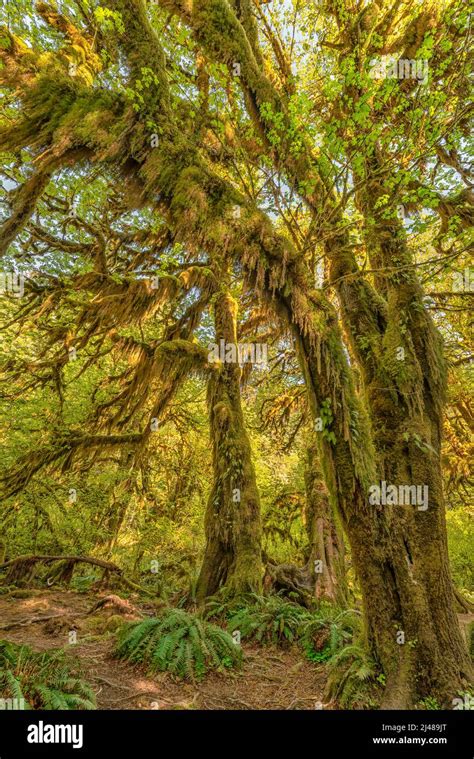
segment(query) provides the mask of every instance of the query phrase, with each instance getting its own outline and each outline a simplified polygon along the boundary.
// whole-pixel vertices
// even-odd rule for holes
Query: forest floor
[[[326,667],[306,660],[299,651],[243,643],[244,662],[240,670],[223,673],[209,673],[200,683],[179,681],[166,673],[159,673],[151,677],[131,665],[111,657],[115,637],[107,629],[112,613],[105,607],[92,614],[87,614],[98,600],[97,594],[54,590],[32,591],[0,596],[0,639],[27,644],[38,651],[60,648],[71,649],[71,655],[79,659],[83,675],[94,688],[98,709],[195,709],[214,710],[302,709],[309,710],[321,707],[326,679]],[[76,631],[77,636],[75,645],[69,642],[70,631]],[[136,604],[136,608],[146,610],[146,606]],[[328,704],[324,704],[325,709],[332,707]]]

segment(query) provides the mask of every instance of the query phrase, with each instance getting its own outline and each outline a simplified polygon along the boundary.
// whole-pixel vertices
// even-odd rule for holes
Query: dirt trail
[[[284,651],[272,647],[243,644],[244,662],[240,671],[221,674],[209,674],[199,683],[177,681],[164,672],[149,678],[140,670],[110,657],[114,639],[111,634],[95,634],[88,625],[92,617],[84,616],[98,599],[97,595],[51,590],[23,598],[0,596],[0,639],[27,644],[38,650],[64,647],[80,659],[85,678],[92,684],[97,696],[98,709],[251,709],[320,709],[326,678],[325,668],[305,660],[297,650]],[[96,622],[107,621],[106,613],[102,611],[93,616]],[[33,618],[61,615],[44,622],[30,622]],[[72,630],[77,630],[77,643],[70,644],[69,635]],[[1,629],[16,622],[25,623],[6,629]]]

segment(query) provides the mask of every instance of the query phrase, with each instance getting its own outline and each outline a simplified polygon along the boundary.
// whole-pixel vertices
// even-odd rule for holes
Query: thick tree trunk
[[[376,482],[372,434],[364,419],[364,405],[355,393],[335,311],[323,293],[311,293],[307,269],[286,239],[274,233],[271,222],[203,161],[175,115],[165,74],[166,57],[148,21],[143,1],[108,0],[112,8],[121,12],[128,33],[119,39],[131,71],[130,84],[142,78],[143,67],[152,67],[157,83],[149,85],[138,123],[131,122],[123,104],[117,103],[116,129],[104,128],[87,134],[87,149],[99,160],[118,158],[140,190],[140,200],[159,197],[177,239],[208,251],[223,248],[241,263],[249,284],[276,306],[293,330],[305,376],[314,419],[321,416],[321,406],[329,400],[334,417],[334,438],[321,440],[322,463],[330,497],[339,510],[361,586],[368,640],[387,677],[389,705],[408,706],[420,696],[434,695],[447,704],[470,675],[470,666],[454,613],[452,588],[447,565],[446,540],[437,447],[433,446],[440,410],[431,413],[430,406],[436,399],[425,373],[411,378],[411,388],[387,382],[387,392],[373,395],[366,381],[366,394],[371,405],[381,401],[382,409],[372,408],[378,454],[383,454],[383,439],[394,441],[387,449],[378,476],[413,478],[401,482],[423,482],[430,487],[430,503],[427,512],[411,507],[375,506],[368,503],[369,487]],[[234,60],[234,51],[242,48],[242,80],[255,104],[270,103],[279,113],[279,95],[259,68],[238,24],[221,25],[221,18],[231,19],[229,3],[198,3],[191,11],[181,3],[185,23],[197,22],[200,42],[216,53],[216,28],[229,45],[223,45],[223,62]],[[242,508],[231,512],[231,528],[219,540],[213,535],[208,518],[208,546],[199,589],[202,596],[220,579],[251,577],[250,586],[260,572],[251,572],[248,560],[243,562],[248,572],[235,570],[239,556],[255,557],[257,518],[243,519],[246,510],[253,516],[258,498],[245,501],[245,479],[241,471]],[[419,305],[403,287],[401,261],[396,255],[391,264],[401,278],[388,295],[388,303],[372,292],[364,280],[350,277],[341,280],[341,287],[348,286],[345,312],[358,320],[365,297],[365,307],[357,334],[365,339],[364,322],[380,328],[374,354],[369,355],[367,364],[375,357],[376,377],[381,363],[376,356],[382,345],[399,345],[395,320],[386,318],[385,310],[417,318]],[[213,414],[211,422],[216,472],[225,484],[230,476],[217,454],[226,450],[226,438],[219,427],[220,409],[231,438],[242,430],[240,402],[230,384],[226,393],[213,379],[209,394]],[[82,114],[87,114],[89,104],[106,125],[111,124],[110,100],[88,100],[81,94],[80,108],[48,123],[43,113],[37,127],[45,135],[61,134],[60,126],[67,126],[67,133],[77,146],[84,143]],[[287,171],[295,187],[304,183],[313,188],[307,202],[319,213],[321,196],[324,200],[324,211],[334,227],[339,225],[321,190],[321,178],[313,183],[313,161],[295,160],[292,151],[287,151]],[[432,360],[425,341],[427,331],[410,329],[414,355]],[[158,119],[161,130],[161,151],[150,151],[146,118]],[[419,433],[428,428],[435,457],[414,448],[426,440]],[[249,456],[241,458],[250,492],[254,481]],[[225,489],[215,482],[215,499],[207,510],[218,509]],[[403,417],[409,408],[409,438],[403,439]],[[394,398],[399,407],[391,427],[391,406],[383,403]],[[230,220],[236,203],[242,207],[241,221]],[[421,392],[411,395],[413,384],[423,391],[421,412],[416,409]],[[394,457],[404,447],[410,451],[398,465]],[[249,451],[248,440],[238,434],[241,451]],[[16,145],[25,148],[32,141],[27,134]],[[397,644],[397,631],[405,631],[405,644]],[[230,540],[231,560],[219,561],[223,551],[226,557]],[[343,246],[345,257],[352,253],[352,245]],[[336,279],[349,273],[343,266]],[[236,550],[240,540],[248,550]],[[128,136],[117,143],[117,133]],[[380,336],[389,321],[390,329]]]
[[[383,666],[387,679],[384,707],[405,709],[430,694],[448,707],[454,695],[472,679],[472,667],[462,637],[455,609],[454,591],[449,568],[440,452],[444,390],[444,361],[441,340],[423,303],[421,289],[411,268],[411,255],[406,246],[403,229],[395,214],[391,220],[377,214],[377,199],[383,189],[364,182],[360,203],[367,220],[373,268],[386,267],[382,290],[386,304],[381,310],[378,300],[371,308],[357,290],[361,285],[356,281],[339,280],[345,245],[332,254],[332,278],[337,284],[344,324],[354,355],[362,370],[364,387],[368,400],[377,457],[378,480],[394,486],[420,486],[425,489],[426,501],[409,505],[381,504],[374,528],[375,543],[371,550],[369,536],[347,527],[363,593],[366,610],[368,643]],[[397,265],[404,268],[403,277],[390,273]],[[368,561],[368,553],[373,550],[378,561]]]
[[[449,573],[440,477],[436,465],[427,454],[413,451],[410,474],[386,470],[387,481],[397,483],[428,483],[430,496],[428,509],[423,511],[414,506],[377,505],[369,502],[370,487],[378,482],[373,469],[360,455],[364,449],[374,459],[370,444],[370,433],[358,419],[358,444],[346,428],[344,404],[351,401],[350,381],[341,386],[345,366],[333,354],[334,368],[340,367],[340,373],[331,380],[329,372],[317,370],[325,361],[308,338],[298,335],[300,355],[315,419],[319,419],[322,400],[333,397],[335,443],[320,438],[321,461],[331,498],[337,508],[350,545],[353,564],[361,587],[367,644],[384,671],[387,682],[385,706],[393,708],[410,708],[421,698],[432,695],[443,705],[449,706],[453,697],[472,680],[472,669],[461,635],[453,604],[453,589]],[[407,444],[401,436],[388,461],[397,461]]]
[[[319,600],[328,600],[342,606],[347,603],[347,586],[345,573],[344,546],[343,538],[332,514],[327,491],[318,464],[317,446],[313,443],[308,446],[305,470],[306,502],[306,528],[308,539],[308,552],[307,565],[312,581],[314,597]]]
[[[422,456],[411,474],[411,481],[429,483],[430,499],[427,511],[418,511],[416,506],[382,506],[377,518],[363,526],[364,519],[356,519],[348,529],[353,558],[363,593],[368,644],[383,667],[387,680],[386,694],[383,705],[389,708],[410,708],[421,698],[430,695],[436,697],[441,704],[448,706],[458,690],[466,686],[471,676],[471,667],[461,635],[452,600],[453,591],[449,570],[443,509],[437,499],[440,493],[437,471],[425,468]],[[386,470],[387,482],[395,483],[408,482],[397,466]]]
[[[197,596],[199,603],[225,585],[231,593],[260,592],[262,587],[263,569],[261,551],[261,531],[259,495],[251,455],[250,441],[245,429],[240,396],[240,368],[238,363],[226,362],[217,368],[209,380],[207,396],[213,457],[213,483],[209,497],[205,519],[206,547],[197,589]],[[220,293],[215,304],[215,330],[217,344],[222,338],[227,345],[237,345],[236,322],[236,303],[228,293]]]

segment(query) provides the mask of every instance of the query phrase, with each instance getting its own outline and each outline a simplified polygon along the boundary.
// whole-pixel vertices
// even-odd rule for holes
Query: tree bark
[[[208,383],[207,399],[209,414],[213,461],[213,482],[208,501],[205,519],[206,547],[197,587],[197,600],[202,603],[206,597],[213,594],[223,586],[231,593],[261,592],[263,572],[261,549],[261,529],[259,496],[251,454],[250,442],[244,424],[240,394],[240,368],[238,363],[224,362],[211,376]],[[236,318],[237,305],[228,292],[220,292],[215,303],[215,331],[217,344],[223,339],[226,345],[237,345]]]
[[[124,137],[118,144],[110,127],[87,135],[88,147],[99,160],[119,161],[134,178],[141,200],[157,196],[178,241],[213,252],[219,245],[241,263],[248,283],[258,295],[266,297],[293,330],[314,419],[320,418],[322,405],[329,401],[333,416],[333,439],[321,438],[319,445],[325,481],[349,540],[363,599],[367,641],[387,676],[387,705],[407,707],[420,697],[434,695],[445,705],[473,675],[454,612],[453,591],[449,575],[439,459],[440,416],[439,365],[431,346],[432,332],[421,324],[427,315],[400,272],[404,271],[388,236],[384,242],[387,258],[401,277],[382,299],[359,274],[350,247],[333,237],[329,242],[337,251],[332,279],[338,286],[346,332],[354,334],[353,351],[367,374],[363,400],[355,391],[336,311],[323,293],[312,291],[306,266],[286,238],[275,233],[270,220],[202,161],[170,105],[171,97],[165,74],[166,59],[141,1],[110,0],[110,5],[122,13],[127,32],[120,41],[129,64],[132,83],[141,76],[142,67],[152,67],[158,82],[148,88],[146,101],[135,124],[121,101],[117,101],[117,115],[111,111],[109,102],[81,97],[81,108],[101,113],[105,124],[121,121],[120,135],[134,135],[130,145]],[[270,85],[228,3],[199,1],[191,10],[188,4],[176,3],[185,23],[195,24],[200,43],[223,62],[242,61],[241,82],[254,106],[253,115],[258,120],[259,104],[269,102],[276,114],[283,110],[276,90]],[[240,519],[246,508],[255,511],[255,499],[243,500],[244,507],[232,513],[231,547],[241,540],[249,548],[224,559],[213,549],[228,547],[228,538],[217,540],[208,527],[208,545],[199,589],[202,596],[223,577],[255,576],[259,573],[233,571],[237,555],[255,557],[256,536]],[[231,478],[217,456],[227,442],[219,424],[221,410],[227,430],[241,432],[241,408],[230,381],[214,379],[208,385],[215,466],[225,484]],[[427,512],[404,506],[373,506],[368,501],[369,487],[381,478],[397,483],[424,483],[429,486],[430,502]],[[312,176],[320,171],[311,156],[294,159],[284,140],[280,158],[294,187],[305,184],[314,188],[305,199],[317,213],[324,177]],[[404,344],[398,341],[407,325],[396,319],[397,313],[408,320],[410,367],[421,363],[430,369],[394,380],[393,348]],[[148,116],[161,122],[161,152],[150,151],[144,123]],[[84,141],[77,109],[73,119],[67,112],[68,131],[80,145]],[[367,325],[376,344],[365,353],[358,340]],[[363,406],[368,398],[375,433],[370,429]],[[230,220],[236,202],[242,207],[241,221]],[[333,227],[340,227],[329,202],[325,205]],[[238,435],[242,451],[249,451],[248,438]],[[260,125],[264,134],[274,127],[262,119]],[[19,129],[23,148],[32,140]],[[405,644],[397,643],[397,632],[405,632]],[[374,440],[380,465],[376,477]],[[222,490],[216,480],[217,509]],[[379,383],[381,366],[388,381]],[[61,134],[55,119],[52,134]],[[385,354],[382,361],[376,359],[379,349]],[[206,571],[219,565],[222,569],[213,573]]]
[[[377,211],[377,200],[385,190],[376,178],[380,166],[375,157],[366,164],[367,175],[359,195],[359,203],[365,217],[371,262],[373,269],[383,267],[383,318],[378,318],[375,307],[371,322],[367,319],[367,300],[353,297],[357,283],[340,280],[340,262],[344,257],[343,249],[331,252],[333,280],[338,290],[344,325],[354,356],[360,366],[371,419],[379,479],[396,486],[426,486],[428,495],[427,505],[385,505],[379,519],[384,528],[378,534],[378,550],[381,560],[378,597],[391,598],[382,619],[380,605],[375,595],[367,594],[367,629],[369,645],[383,665],[387,678],[386,695],[383,704],[388,708],[407,708],[426,695],[433,695],[445,706],[472,677],[472,667],[461,635],[449,566],[441,460],[441,437],[445,379],[445,368],[442,341],[423,303],[423,293],[412,266],[413,262],[405,240],[404,229],[395,212],[389,217]],[[365,549],[359,548],[362,563]],[[361,333],[367,339],[360,343]]]
[[[317,450],[314,442],[308,445],[305,466],[306,505],[306,529],[308,537],[308,556],[307,565],[311,576],[313,587],[313,593],[317,600],[327,600],[338,605],[345,606],[347,602],[347,588],[343,538],[332,514],[327,491],[322,479],[322,475],[319,466]]]

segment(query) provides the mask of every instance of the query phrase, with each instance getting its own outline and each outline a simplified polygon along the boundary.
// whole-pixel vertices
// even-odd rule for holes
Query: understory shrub
[[[30,647],[0,640],[0,698],[11,699],[17,703],[18,708],[46,710],[96,709],[95,696],[89,684],[79,677],[74,664],[67,660],[64,652],[60,650],[36,653]]]
[[[144,663],[151,674],[159,670],[169,672],[181,678],[199,679],[212,670],[219,670],[238,666],[241,662],[242,655],[240,647],[235,644],[231,636],[221,628],[181,609],[166,609],[157,616],[140,622],[127,624],[119,633],[115,655],[132,663]]]
[[[385,685],[383,675],[378,675],[377,665],[366,649],[360,643],[355,642],[342,648],[329,658],[329,676],[326,691],[328,697],[335,700],[343,708],[373,708],[377,706],[377,698],[374,699],[376,692],[380,692],[380,687]]]
[[[239,630],[241,638],[253,639],[261,643],[266,642],[283,646],[292,644],[299,639],[303,625],[310,620],[311,614],[308,610],[300,605],[286,600],[278,595],[262,596],[252,595],[238,609],[232,610],[228,618],[228,629],[232,632]]]

